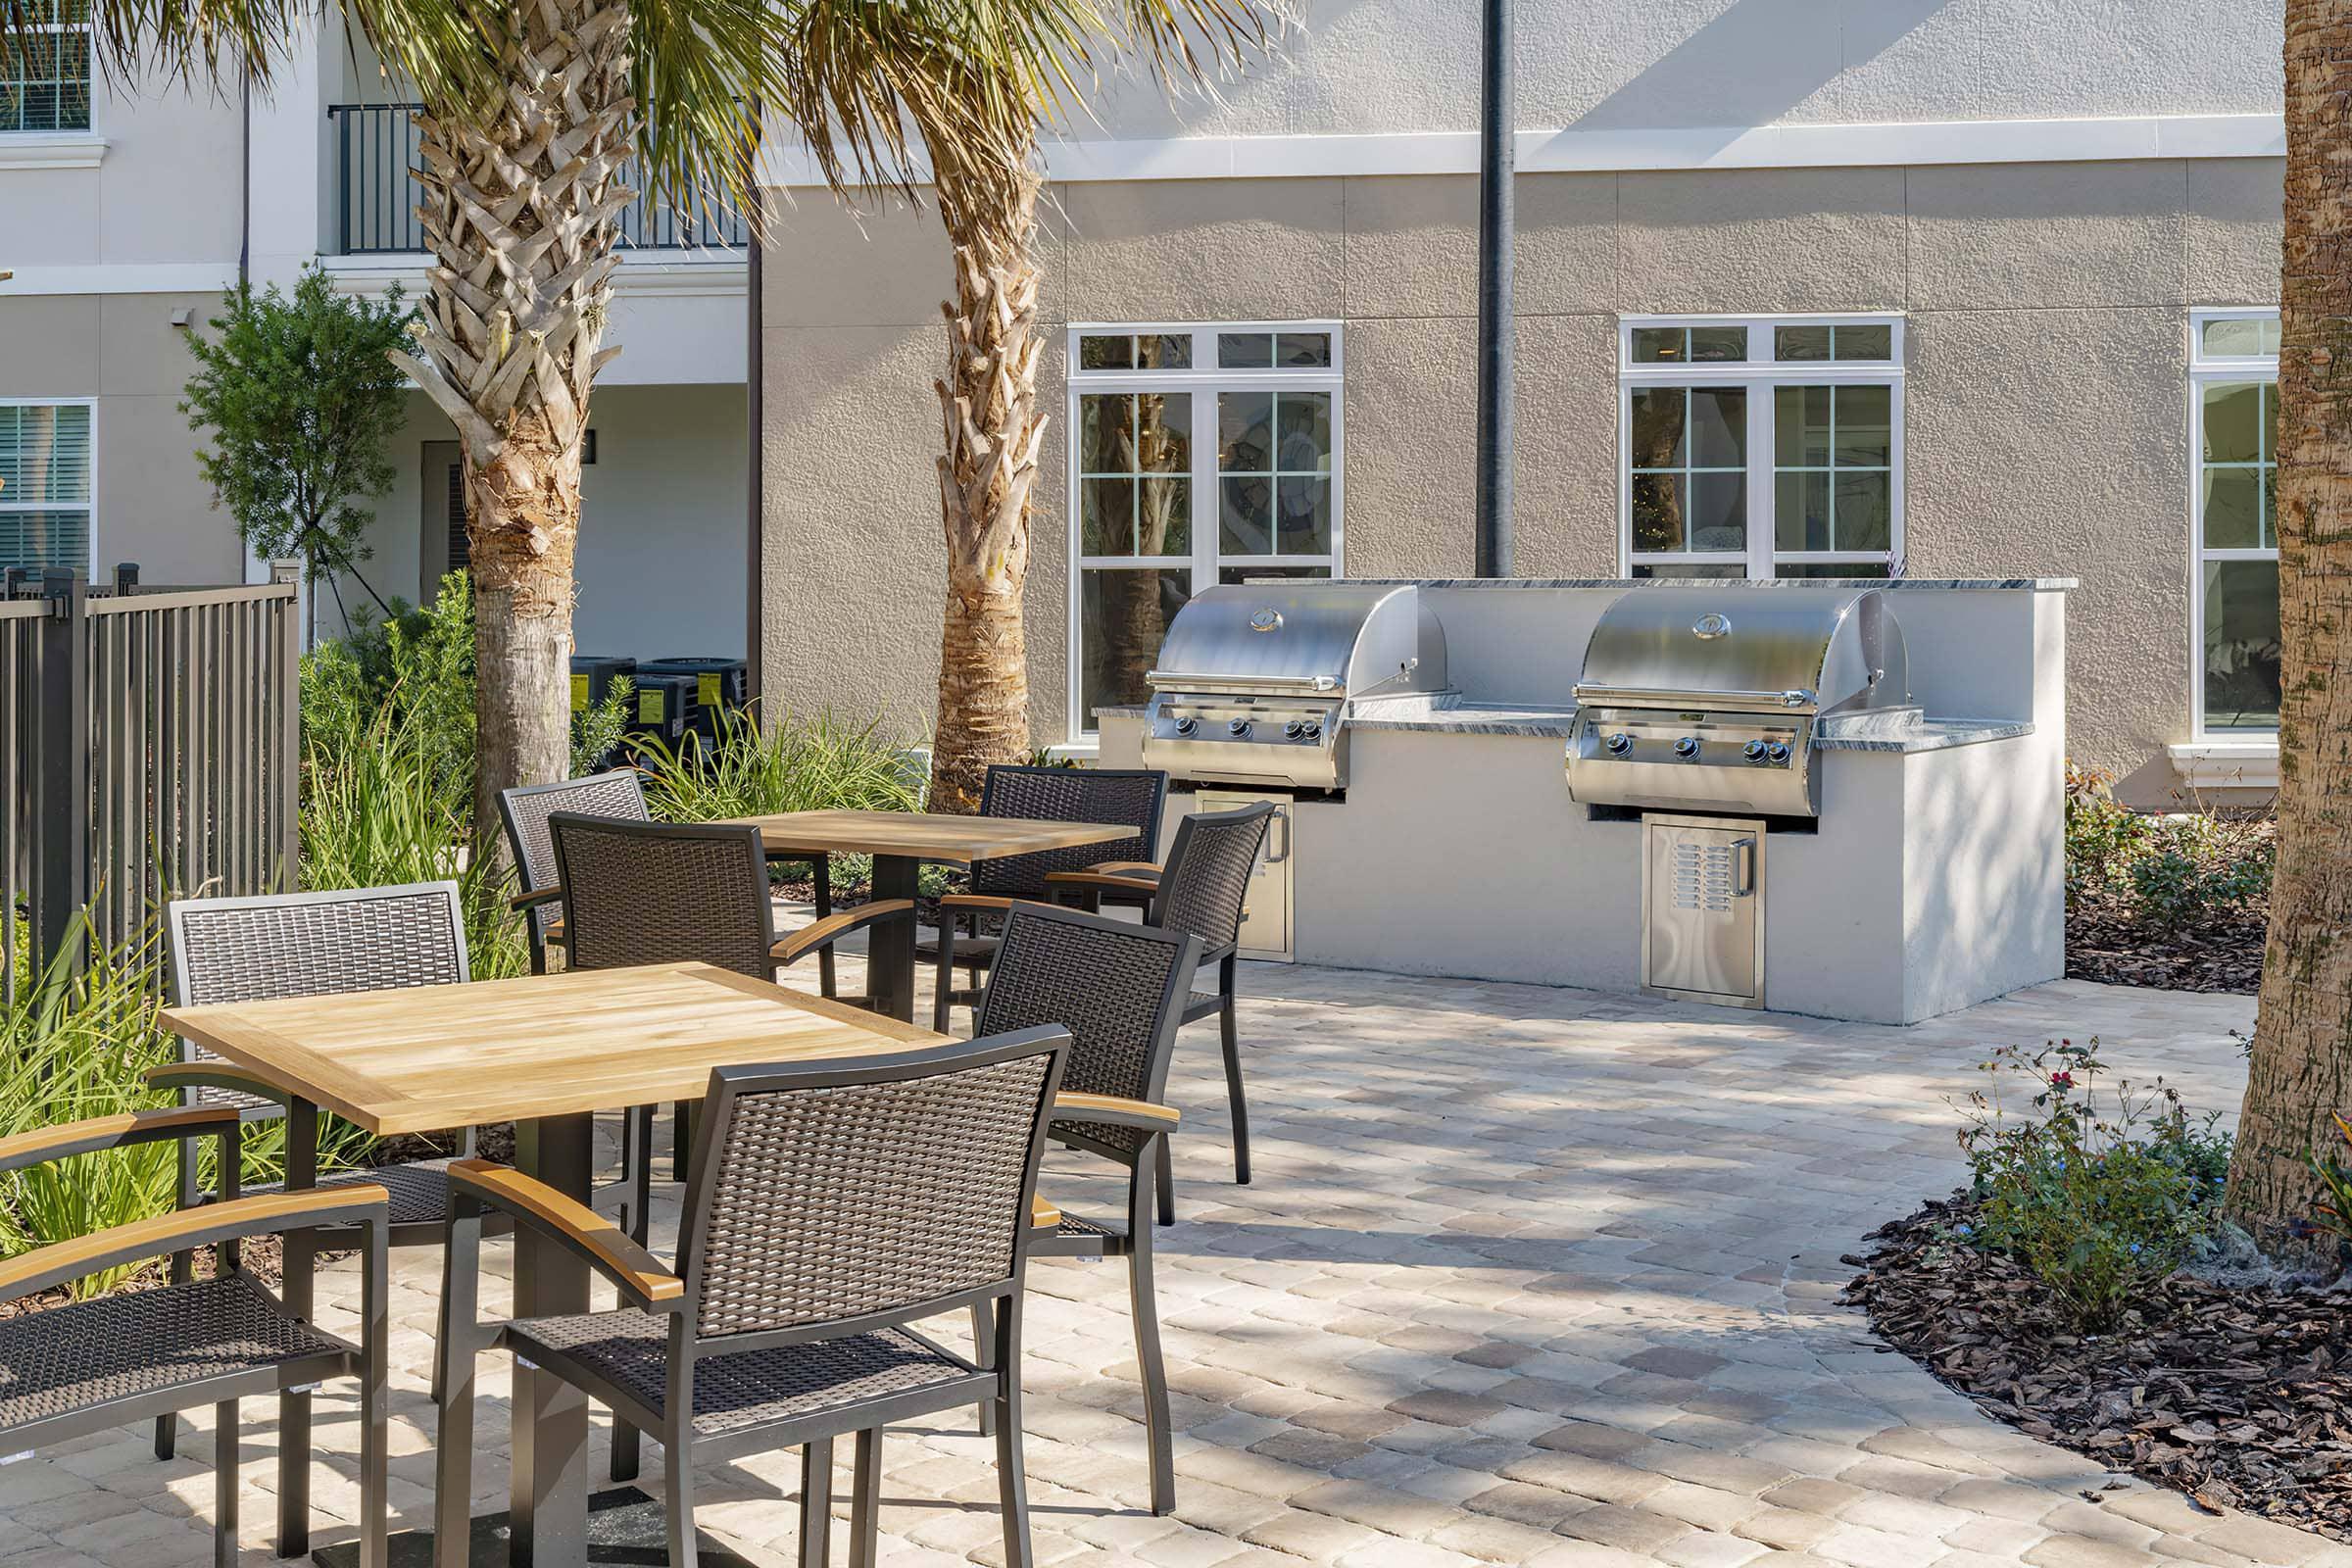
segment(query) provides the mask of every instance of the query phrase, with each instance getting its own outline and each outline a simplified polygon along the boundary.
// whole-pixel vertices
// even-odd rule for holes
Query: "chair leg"
[[[472,1214],[452,1218],[444,1273],[444,1334],[436,1348],[435,1568],[469,1568],[471,1463],[473,1442],[480,1217]]]
[[[680,1101],[673,1103],[672,1164],[674,1180],[682,1184],[688,1179],[691,1154],[691,1102]]]
[[[628,1235],[639,1247],[645,1246],[650,1229],[651,1164],[655,1108],[647,1104],[628,1110],[624,1136],[624,1178],[631,1188],[626,1210]],[[642,1472],[641,1444],[639,1431],[615,1411],[609,1471],[613,1482],[631,1482]]]
[[[1000,1377],[994,1405],[1004,1560],[1009,1568],[1033,1568],[1022,1443],[1023,1438],[1019,1369],[1019,1309],[1016,1298],[1007,1300],[998,1318],[997,1357]]]
[[[1163,1227],[1175,1224],[1176,1214],[1172,1170],[1172,1151],[1169,1139],[1158,1139],[1156,1194],[1157,1223]]]
[[[235,1568],[239,1560],[239,1531],[237,1507],[240,1486],[240,1444],[237,1400],[230,1399],[216,1404],[216,1436],[214,1460],[216,1473],[216,1523],[214,1562],[217,1568]]]
[[[875,1568],[878,1555],[879,1467],[882,1429],[876,1428],[858,1432],[855,1446],[851,1537],[850,1568]]]
[[[973,1303],[970,1309],[975,1364],[984,1371],[995,1368],[996,1341],[993,1310],[987,1301]],[[993,1436],[995,1429],[995,1409],[990,1401],[982,1401],[978,1413],[978,1434],[983,1437]]]
[[[370,1225],[363,1268],[362,1315],[359,1568],[388,1568],[388,1346],[389,1328],[387,1237],[383,1227]]]
[[[802,1454],[801,1520],[798,1562],[801,1568],[828,1568],[830,1553],[831,1498],[833,1459],[832,1439],[826,1438],[805,1444]]]
[[[1251,1179],[1248,1112],[1238,1043],[1236,1012],[1236,958],[1230,956],[1220,962],[1220,1032],[1228,1089],[1237,1185],[1250,1185]]]
[[[833,913],[829,869],[829,857],[819,855],[811,862],[814,887],[814,911],[816,920],[825,919]],[[828,944],[819,951],[820,995],[829,999],[837,998],[835,956],[832,945]]]
[[[181,1140],[176,1150],[176,1205],[183,1210],[194,1207],[198,1199],[197,1151],[194,1140]],[[153,1451],[159,1460],[170,1460],[174,1456],[177,1425],[177,1413],[168,1412],[155,1418]],[[172,1254],[170,1264],[170,1282],[175,1284],[185,1283],[193,1279],[193,1254],[184,1252]]]
[[[665,1502],[669,1547],[669,1568],[697,1568],[697,1539],[693,1517],[691,1447],[683,1422],[673,1422],[663,1444]]]
[[[938,954],[932,1027],[934,1034],[948,1034],[954,983],[955,914],[943,909],[940,914],[937,930]]]
[[[1139,1154],[1130,1191],[1129,1221],[1130,1250],[1128,1259],[1132,1321],[1143,1389],[1152,1477],[1152,1512],[1159,1517],[1172,1513],[1175,1506],[1171,1410],[1157,1317],[1152,1244],[1153,1186],[1159,1159]],[[1166,1136],[1156,1135],[1164,1146]]]

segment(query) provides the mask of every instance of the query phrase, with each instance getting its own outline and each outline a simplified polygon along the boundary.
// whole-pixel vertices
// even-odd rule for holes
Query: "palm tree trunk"
[[[418,211],[433,263],[416,354],[393,356],[455,423],[464,451],[469,552],[477,620],[475,852],[504,858],[494,802],[503,788],[563,777],[569,756],[568,678],[581,446],[594,374],[617,350],[602,349],[620,213],[633,198],[616,177],[631,149],[627,5],[592,0],[544,0],[516,9],[504,56],[505,93],[486,115],[435,104],[420,119],[423,199]]]
[[[2255,1039],[2229,1191],[2229,1211],[2261,1239],[2276,1243],[2286,1225],[2309,1214],[2315,1194],[2306,1156],[2334,1143],[2330,1112],[2352,1109],[2352,4],[2345,0],[2287,0],[2285,38],[2285,184],[2278,486],[2282,679],[2278,845]]]
[[[1046,418],[1039,410],[1036,382],[1043,346],[1035,311],[1041,271],[1031,245],[1040,184],[1026,146],[1017,165],[960,178],[952,158],[939,158],[938,200],[953,247],[957,297],[942,306],[948,321],[948,370],[935,384],[943,412],[946,448],[937,466],[949,568],[930,796],[933,810],[974,811],[988,765],[1024,760],[1029,752],[1028,691],[1022,599],[1029,554],[1029,508]]]

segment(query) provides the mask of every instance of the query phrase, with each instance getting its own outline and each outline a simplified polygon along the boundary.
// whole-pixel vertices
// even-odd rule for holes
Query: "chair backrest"
[[[569,961],[572,968],[608,968],[666,962],[703,961],[763,979],[772,979],[775,964],[768,952],[774,939],[764,858],[759,829],[747,825],[652,823],[561,811],[550,816]]]
[[[1043,1028],[879,1057],[717,1069],[706,1102],[681,1232],[680,1265],[698,1337],[756,1335],[775,1342],[830,1338],[827,1325],[910,1320],[1014,1287],[1027,1252],[1030,1209],[1047,1123],[1069,1043],[1066,1030]]]
[[[1132,826],[1135,831],[1129,838],[973,863],[970,883],[975,894],[1046,898],[1050,872],[1080,870],[1107,860],[1153,860],[1167,784],[1166,773],[1153,769],[1074,768],[998,764],[986,770],[979,814],[998,818],[1093,822]]]
[[[452,880],[399,886],[265,896],[177,900],[168,906],[174,1001],[187,1005],[457,983],[470,979],[459,886]]]
[[[637,821],[651,820],[639,773],[625,768],[542,785],[520,786],[500,792],[500,813],[521,892],[541,891],[557,885],[559,877],[549,818],[559,810]],[[547,903],[530,910],[535,934],[542,936],[558,915],[556,906]]]
[[[1054,906],[1019,905],[1009,911],[977,1013],[975,1034],[988,1035],[1048,1023],[1065,1026],[1073,1037],[1063,1090],[1156,1102],[1163,1092],[1182,1013],[1200,950],[1197,937]],[[1097,1140],[1122,1150],[1133,1147],[1134,1138],[1114,1137]]]
[[[1276,807],[1263,802],[1232,810],[1195,814],[1181,818],[1150,915],[1153,924],[1200,937],[1205,955],[1218,954],[1235,944],[1244,914],[1250,880],[1268,832]]]

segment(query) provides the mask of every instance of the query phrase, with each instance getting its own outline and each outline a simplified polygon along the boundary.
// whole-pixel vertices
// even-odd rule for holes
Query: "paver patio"
[[[1160,1240],[1160,1287],[1179,1435],[1177,1517],[1152,1518],[1120,1265],[1037,1264],[1027,1347],[1028,1456],[1039,1563],[1413,1568],[1480,1562],[1591,1565],[2125,1568],[2149,1563],[2352,1565],[2352,1548],[2241,1515],[2208,1516],[2139,1482],[2085,1501],[2104,1470],[1991,1422],[1901,1358],[1877,1352],[1858,1314],[1834,1303],[1860,1235],[1953,1183],[1953,1110],[1991,1045],[2098,1034],[2118,1069],[2176,1080],[2194,1106],[2235,1107],[2243,1067],[2228,1030],[2251,1027],[2251,1001],[2053,983],[1909,1030],[1759,1015],[1579,992],[1298,967],[1248,966],[1242,1013],[1257,1146],[1257,1184],[1232,1187],[1213,1031],[1187,1033],[1170,1095],[1188,1113],[1176,1159],[1181,1222]],[[128,1429],[0,1469],[0,1564],[12,1568],[150,1568],[209,1561],[208,1416],[172,1463],[154,1461],[143,1430]],[[885,1563],[1001,1563],[991,1445],[961,1427],[894,1433],[885,1446]],[[395,1253],[393,1500],[398,1528],[429,1522],[432,1411],[425,1392],[438,1258]],[[707,1471],[699,1516],[707,1533],[762,1565],[792,1560],[798,1459],[786,1452]],[[269,1562],[273,1405],[253,1401],[245,1433],[246,1560]],[[504,1505],[507,1367],[484,1359],[476,1511]],[[353,1446],[353,1400],[330,1384],[318,1402],[321,1446]],[[322,1321],[346,1324],[357,1274],[345,1264],[321,1280]],[[348,1521],[357,1494],[346,1469],[316,1487],[321,1514]],[[1086,1212],[1089,1182],[1050,1170],[1052,1194]],[[319,1542],[350,1538],[322,1516]]]

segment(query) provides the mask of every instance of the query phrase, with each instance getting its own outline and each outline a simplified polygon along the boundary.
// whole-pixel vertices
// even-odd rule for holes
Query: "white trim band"
[[[0,133],[0,171],[15,170],[98,168],[109,145],[107,138],[92,131],[31,131]]]
[[[0,282],[0,297],[111,294],[140,294],[221,293],[233,282],[237,269],[233,260],[221,262],[124,264],[35,265],[15,267],[13,278]]]
[[[2233,788],[2274,790],[2279,787],[2278,747],[2276,738],[2246,741],[2209,741],[2168,746],[2167,750],[2176,770],[2186,784],[2195,789],[2223,789]]]
[[[1667,171],[2283,157],[2283,116],[2267,113],[2032,120],[1801,124],[1727,127],[1537,130],[1518,133],[1516,159],[1521,172]],[[1471,130],[1349,135],[1219,136],[1053,141],[1044,146],[1049,176],[1058,182],[1474,173],[1479,170],[1478,135]],[[772,124],[760,172],[762,185],[797,187],[822,184],[814,164],[781,122]]]

